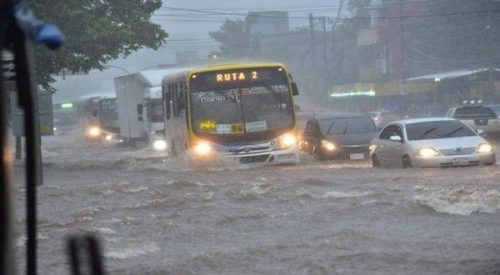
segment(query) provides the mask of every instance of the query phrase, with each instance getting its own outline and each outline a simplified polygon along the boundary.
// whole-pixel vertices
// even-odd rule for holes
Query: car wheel
[[[313,153],[314,157],[315,160],[319,161],[323,161],[324,159],[323,153],[322,153],[321,149],[317,149],[315,146]]]
[[[371,160],[373,168],[374,167],[381,167],[381,164],[377,156],[376,155],[372,155]]]
[[[412,167],[412,163],[410,157],[408,155],[404,155],[402,160],[402,164],[403,168],[410,168]]]

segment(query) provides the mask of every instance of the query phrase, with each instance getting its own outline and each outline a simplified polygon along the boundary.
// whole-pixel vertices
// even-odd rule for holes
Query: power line
[[[430,18],[437,17],[458,16],[462,16],[473,15],[477,16],[482,14],[495,13],[499,13],[500,9],[491,9],[489,10],[481,10],[462,12],[446,13],[434,14],[430,14],[407,16],[385,16],[363,17],[340,17],[340,20],[351,21],[358,21],[378,19],[379,20],[404,20],[411,19]],[[238,16],[245,17],[272,18],[277,18],[282,19],[287,17],[273,15],[253,14],[235,13],[215,12],[204,10],[186,9],[166,7],[175,10],[179,10],[195,12],[214,15]],[[309,17],[288,17],[289,20],[309,20]],[[207,20],[192,19],[182,20],[182,21],[191,22],[201,22]],[[170,15],[153,15],[156,17],[167,17]]]
[[[228,8],[206,9],[202,10],[208,12],[233,11],[241,11],[245,10],[260,11],[277,11],[300,12],[308,12],[314,10],[321,10],[328,11],[332,9],[336,9],[341,7],[341,4],[335,5],[321,5],[315,6],[310,4],[306,6],[283,6],[272,8],[258,8],[250,7]],[[422,3],[431,3],[442,2],[455,1],[453,0],[442,0],[438,1],[428,0],[415,0],[413,1],[406,1],[402,2],[402,5],[408,5]],[[167,9],[186,10],[191,10],[191,9],[175,7],[164,6],[159,9]],[[396,6],[401,5],[396,1],[392,3],[384,3],[383,5],[384,7],[391,6]],[[369,9],[379,9],[380,7],[367,6],[362,8]]]

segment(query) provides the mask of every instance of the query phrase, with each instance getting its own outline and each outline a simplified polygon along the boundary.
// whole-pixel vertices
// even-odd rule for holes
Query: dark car
[[[301,144],[301,150],[312,155],[318,160],[324,160],[334,158],[342,158],[355,160],[368,158],[369,152],[369,147],[370,143],[377,134],[377,128],[369,115],[331,115],[309,119],[303,132]]]

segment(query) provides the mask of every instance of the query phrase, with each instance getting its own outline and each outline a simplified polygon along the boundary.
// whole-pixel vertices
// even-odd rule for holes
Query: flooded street
[[[106,268],[113,274],[404,274],[494,274],[500,272],[500,170],[498,166],[443,169],[373,169],[368,162],[334,162],[320,163],[305,159],[302,165],[261,167],[219,165],[195,170],[181,159],[149,157],[146,150],[134,151],[109,145],[65,143],[55,137],[44,142],[45,168],[45,185],[39,188],[39,263],[41,274],[68,274],[65,240],[71,234],[96,233],[102,241]],[[25,190],[22,185],[22,166],[18,163],[15,174],[16,242],[18,265],[21,271],[24,255],[24,202]]]

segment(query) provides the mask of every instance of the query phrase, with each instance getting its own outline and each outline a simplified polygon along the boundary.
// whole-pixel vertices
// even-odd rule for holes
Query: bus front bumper
[[[246,152],[241,152],[237,154],[233,153],[226,152],[222,153],[225,157],[230,158],[237,160],[241,163],[246,164],[254,163],[275,164],[296,164],[300,162],[300,155],[299,150],[297,144],[289,148],[280,150],[259,151],[244,153]]]

